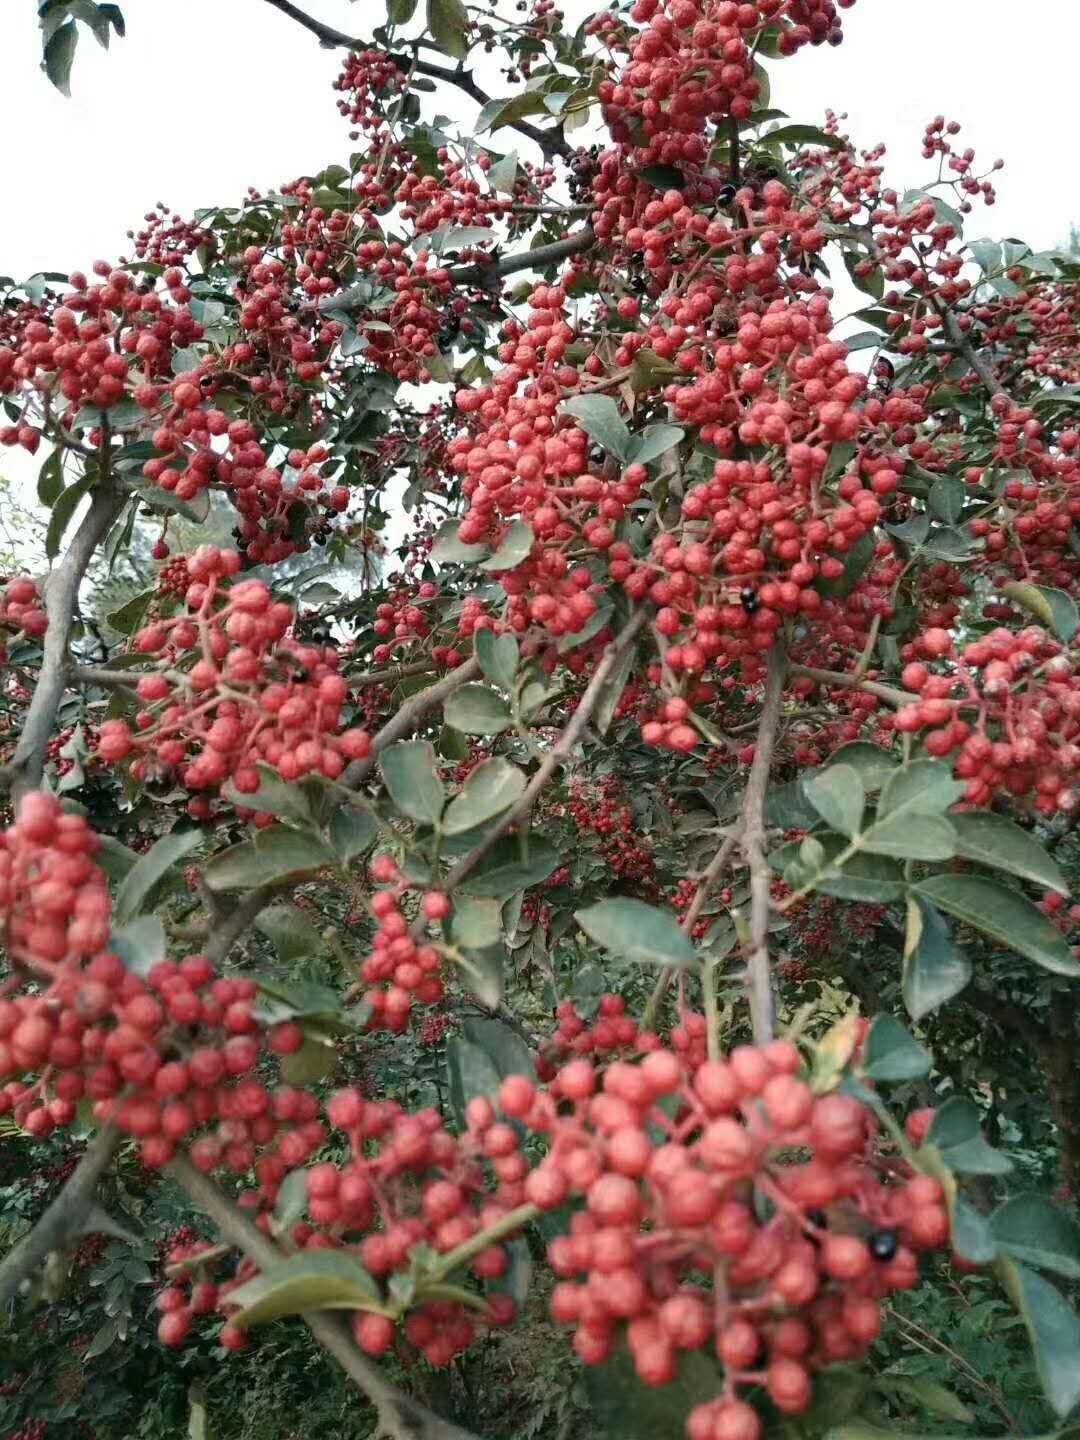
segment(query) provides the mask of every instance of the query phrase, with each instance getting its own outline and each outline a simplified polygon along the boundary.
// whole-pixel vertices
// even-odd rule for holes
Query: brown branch
[[[768,669],[754,754],[743,805],[741,843],[750,874],[750,943],[747,958],[747,972],[753,1037],[756,1044],[766,1044],[773,1038],[774,1010],[767,938],[772,874],[764,853],[765,832],[764,806],[778,725],[787,670],[785,654],[779,636],[769,654]]]
[[[960,326],[954,314],[946,308],[935,303],[934,307],[941,317],[946,334],[953,349],[962,356],[976,373],[984,386],[991,395],[1009,398],[1008,393],[1000,383],[988,362],[976,352]]]
[[[553,747],[544,758],[521,797],[484,839],[463,857],[444,880],[440,888],[449,893],[470,874],[499,839],[529,815],[538,797],[553,777],[556,770],[571,752],[583,733],[601,697],[605,684],[622,653],[635,639],[646,618],[644,609],[633,616],[608,646],[566,727]]]
[[[102,475],[87,511],[64,558],[50,574],[45,585],[45,608],[48,624],[43,643],[43,662],[14,756],[3,772],[16,804],[25,793],[41,785],[45,756],[68,677],[68,647],[74,623],[79,587],[94,553],[121,512],[128,496],[117,493],[107,474]]]
[[[302,1313],[301,1317],[320,1346],[339,1363],[344,1371],[376,1408],[380,1434],[404,1440],[477,1440],[472,1434],[435,1414],[391,1384],[376,1365],[363,1356],[352,1341],[346,1323],[322,1310]],[[188,1197],[214,1222],[222,1236],[265,1271],[284,1258],[278,1248],[235,1206],[213,1180],[196,1169],[187,1156],[179,1156],[168,1166],[168,1172]]]
[[[451,279],[460,284],[484,285],[494,278],[500,278],[522,271],[536,269],[589,249],[595,242],[595,234],[591,226],[587,225],[560,240],[525,251],[492,257],[449,270]]]
[[[44,1212],[28,1235],[0,1261],[0,1308],[6,1307],[25,1279],[38,1269],[50,1253],[63,1247],[66,1242],[79,1234],[94,1204],[97,1184],[113,1157],[123,1137],[111,1123],[104,1126],[83,1156],[61,1191]]]
[[[798,664],[791,664],[788,672],[792,678],[808,678],[821,685],[861,690],[898,707],[918,702],[920,697],[913,693],[881,683],[864,679],[857,674],[825,670]]]
[[[482,106],[492,98],[477,85],[470,71],[442,66],[413,57],[407,57],[391,54],[390,58],[399,63],[399,68],[450,84]],[[265,0],[269,4],[313,34],[324,48],[366,49],[369,43],[358,37],[353,37],[313,17],[288,0]],[[506,123],[537,144],[548,159],[556,155],[567,157],[573,153],[573,148],[558,129],[546,131],[520,119]]]
[[[364,759],[351,762],[342,774],[340,784],[356,790],[371,773],[380,752],[390,744],[409,735],[424,715],[441,705],[445,699],[464,684],[478,676],[480,672],[478,660],[474,656],[450,672],[439,681],[410,698],[374,736],[370,755]]]

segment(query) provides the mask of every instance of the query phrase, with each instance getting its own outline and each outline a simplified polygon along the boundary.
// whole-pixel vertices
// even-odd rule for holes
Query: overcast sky
[[[352,149],[330,87],[342,59],[261,0],[121,0],[129,34],[105,55],[85,29],[76,55],[71,100],[63,98],[42,75],[34,4],[9,0],[0,9],[0,51],[5,61],[0,113],[5,135],[5,223],[0,231],[0,273],[22,278],[39,270],[69,270],[126,252],[126,233],[158,199],[185,214],[202,205],[236,203],[249,183],[263,190],[341,159]],[[981,160],[1005,159],[995,208],[972,215],[966,233],[1018,236],[1043,249],[1062,243],[1080,212],[1073,134],[1077,126],[1076,57],[1080,47],[1079,0],[901,0],[860,0],[844,14],[845,42],[771,64],[773,102],[799,121],[820,122],[827,106],[849,114],[848,127],[860,146],[886,142],[889,179],[901,189],[932,179],[918,149],[923,124],[938,112],[962,122],[961,140],[975,147]],[[383,0],[304,0],[311,12],[349,32],[360,31],[384,18]],[[586,0],[567,0],[563,8],[574,22],[597,7]],[[458,117],[469,115],[468,103],[439,96],[440,108]],[[487,68],[481,80],[497,94],[499,78]],[[513,149],[512,132],[503,130],[493,143]],[[24,468],[1,456],[9,475]]]

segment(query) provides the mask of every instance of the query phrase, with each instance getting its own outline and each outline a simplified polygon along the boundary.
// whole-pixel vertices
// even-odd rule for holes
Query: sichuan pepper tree
[[[27,1136],[84,1135],[85,1155],[50,1208],[0,1265],[3,1297],[35,1297],[44,1261],[99,1224],[97,1181],[131,1147],[202,1210],[213,1238],[174,1247],[157,1301],[165,1347],[214,1322],[225,1350],[242,1350],[260,1321],[297,1313],[375,1406],[386,1434],[464,1435],[391,1382],[376,1361],[393,1350],[443,1367],[519,1313],[530,1239],[555,1273],[550,1312],[628,1410],[621,1434],[646,1423],[702,1440],[750,1440],[779,1423],[821,1428],[815,1377],[862,1360],[881,1332],[885,1299],[920,1282],[920,1255],[950,1248],[957,1271],[991,1266],[1026,1323],[1049,1405],[1064,1420],[1080,1400],[1080,1323],[1058,1284],[1080,1277],[1080,1229],[1070,1211],[1009,1184],[1010,1159],[979,1133],[988,1081],[969,1098],[947,1043],[975,1014],[1032,1055],[1070,1201],[1080,1180],[1080,1113],[1068,881],[1080,757],[1076,590],[1080,501],[1076,261],[964,236],[992,181],[941,116],[925,128],[926,189],[890,189],[879,149],[859,150],[831,112],[820,129],[771,109],[770,85],[808,44],[840,43],[843,0],[634,0],[571,27],[550,0],[506,17],[446,0],[394,0],[363,36],[344,35],[283,0],[266,2],[344,56],[336,99],[357,149],[344,163],[187,220],[159,206],[118,261],[5,289],[0,334],[3,443],[39,452],[49,574],[8,578],[2,596],[11,816],[0,851],[7,976],[0,1005],[0,1106]],[[445,1105],[414,1111],[341,1075],[337,1051],[392,1042],[418,1024],[446,1049]],[[834,959],[848,1013],[797,1003],[807,972],[797,953],[827,901],[834,925],[872,941]],[[117,6],[51,0],[40,7],[47,76],[66,92],[80,29],[124,33]],[[156,571],[147,588],[95,625],[84,614],[86,576],[113,564],[151,524]],[[843,266],[864,297],[863,332],[838,340],[831,278]],[[234,541],[176,550],[175,535],[228,512]],[[394,561],[370,563],[396,510],[411,528]],[[825,1423],[849,1418],[867,1395],[857,1386]],[[943,1044],[936,1062],[897,1016]],[[500,74],[489,95],[473,66]]]

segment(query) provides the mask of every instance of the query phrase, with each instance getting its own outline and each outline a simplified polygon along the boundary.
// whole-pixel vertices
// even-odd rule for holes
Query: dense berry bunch
[[[176,617],[152,622],[134,636],[135,650],[143,655],[160,657],[159,669],[139,677],[136,689],[143,706],[133,728],[123,719],[104,721],[98,736],[98,754],[108,763],[122,762],[134,753],[133,775],[142,780],[160,773],[175,774],[189,791],[216,793],[229,780],[240,795],[256,794],[260,783],[257,764],[268,764],[287,782],[314,773],[336,779],[348,761],[370,753],[370,736],[364,729],[343,727],[342,713],[348,697],[348,684],[339,672],[340,656],[334,647],[303,646],[285,636],[296,619],[292,606],[274,601],[265,582],[252,580],[225,583],[237,575],[240,563],[237,552],[203,546],[186,563],[185,609]],[[192,802],[196,816],[209,814],[209,802],[202,797]]]
[[[1019,799],[1028,797],[1039,814],[1072,813],[1080,802],[1080,677],[1073,656],[1044,630],[1033,626],[1017,631],[999,628],[965,646],[957,656],[950,632],[936,627],[926,630],[912,649],[926,659],[912,660],[902,672],[903,684],[921,698],[897,711],[895,726],[903,733],[922,733],[924,747],[931,756],[953,757],[956,776],[967,782],[966,799],[977,805],[989,805],[1002,790]],[[942,670],[931,667],[944,660]]]
[[[528,1200],[548,1211],[580,1196],[586,1206],[571,1219],[570,1234],[549,1245],[549,1261],[561,1280],[550,1300],[554,1318],[575,1325],[574,1349],[588,1365],[604,1362],[624,1334],[639,1375],[647,1384],[664,1385],[678,1377],[680,1351],[709,1350],[723,1365],[721,1396],[687,1417],[690,1440],[719,1440],[760,1434],[760,1420],[739,1392],[763,1384],[781,1412],[798,1415],[809,1407],[815,1369],[862,1357],[880,1332],[884,1297],[917,1284],[917,1252],[945,1244],[950,1228],[941,1186],[883,1148],[871,1113],[854,1099],[836,1093],[817,1095],[800,1075],[802,1059],[792,1044],[777,1042],[763,1048],[738,1047],[726,1061],[690,1060],[678,1052],[658,1047],[637,1064],[610,1063],[600,1077],[586,1058],[564,1064],[545,1094],[520,1077],[505,1081],[500,1096],[504,1112],[547,1139],[548,1155],[524,1182]]]

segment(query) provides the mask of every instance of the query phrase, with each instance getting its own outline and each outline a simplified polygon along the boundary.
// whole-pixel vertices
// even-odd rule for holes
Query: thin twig
[[[422,718],[430,711],[436,708],[465,683],[476,678],[480,672],[479,661],[473,656],[450,672],[439,681],[410,698],[373,737],[370,755],[364,759],[351,762],[341,776],[340,783],[349,788],[356,789],[366,780],[382,750],[411,733]]]
[[[862,678],[857,674],[826,670],[793,663],[789,668],[791,678],[808,678],[824,686],[854,689],[873,695],[895,706],[903,706],[918,702],[920,697],[914,693],[881,683]]]
[[[288,0],[267,0],[268,4],[295,21],[317,37],[324,48],[342,48],[360,50],[367,48],[367,42],[360,38],[351,36],[313,17]],[[412,68],[417,73],[452,85],[483,106],[492,98],[477,85],[470,71],[442,66],[418,59],[391,54],[391,58],[405,70]],[[566,157],[573,153],[573,148],[561,133],[561,126],[548,132],[521,119],[505,122],[537,144],[548,159],[556,155]]]

